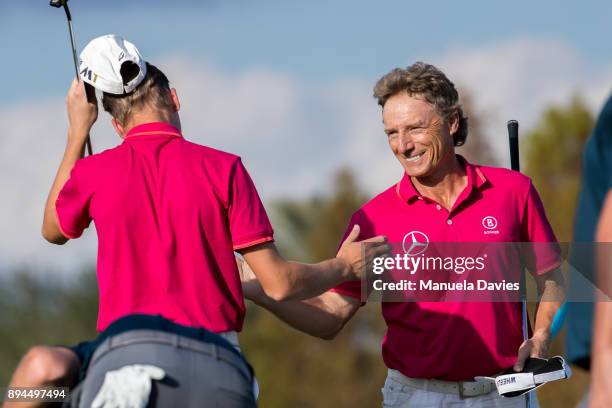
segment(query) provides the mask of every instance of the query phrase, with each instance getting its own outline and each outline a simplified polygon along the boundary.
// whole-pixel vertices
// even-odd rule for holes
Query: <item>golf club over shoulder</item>
[[[240,251],[258,279],[265,294],[276,301],[297,300],[310,298],[316,296],[345,281],[352,280],[358,280],[364,277],[373,258],[387,255],[390,250],[386,237],[380,236],[362,241],[356,241],[359,234],[359,227],[355,226],[340,248],[336,257],[314,264],[299,263],[285,260],[280,254],[273,243],[266,243]]]

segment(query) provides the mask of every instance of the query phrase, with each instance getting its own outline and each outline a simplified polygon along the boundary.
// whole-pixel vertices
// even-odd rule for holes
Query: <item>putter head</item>
[[[68,0],[50,0],[50,6],[58,8],[65,6]]]

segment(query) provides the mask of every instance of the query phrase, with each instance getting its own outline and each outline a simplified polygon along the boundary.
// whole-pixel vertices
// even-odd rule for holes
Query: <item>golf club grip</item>
[[[87,83],[84,82],[84,86],[88,102],[96,104],[97,103],[96,99],[95,88],[91,85]],[[88,155],[90,156],[93,154],[90,135],[89,134],[86,140],[86,146]]]
[[[87,100],[90,103],[96,103],[96,98],[95,89],[92,85],[88,83],[83,81]],[[80,78],[76,78],[79,79],[80,81]]]
[[[511,169],[516,171],[520,171],[519,151],[518,136],[518,121],[514,120],[509,120],[507,123],[509,142],[510,153],[511,163]]]

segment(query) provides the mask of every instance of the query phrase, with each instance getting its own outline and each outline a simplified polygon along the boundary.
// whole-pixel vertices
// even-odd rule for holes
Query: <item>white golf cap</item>
[[[79,75],[83,81],[104,92],[120,95],[132,92],[142,81],[146,75],[146,64],[135,45],[116,35],[111,35],[100,36],[89,42],[80,55]]]

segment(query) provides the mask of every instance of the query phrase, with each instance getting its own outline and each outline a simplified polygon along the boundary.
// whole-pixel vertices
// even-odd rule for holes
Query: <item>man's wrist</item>
[[[332,261],[336,263],[334,266],[340,270],[340,275],[343,281],[352,280],[356,279],[352,266],[349,262],[340,257],[337,257]]]
[[[532,338],[539,339],[537,340],[549,341],[551,337],[551,332],[550,327],[545,327],[547,328],[540,328],[536,330],[534,330]]]
[[[77,142],[85,144],[87,138],[89,134],[91,127],[83,126],[73,126],[71,125],[68,130],[68,140],[73,142]]]
[[[550,328],[541,328],[534,331],[531,341],[534,346],[534,350],[536,353],[536,357],[544,358],[548,355],[548,351],[551,341],[552,336],[551,335]]]

